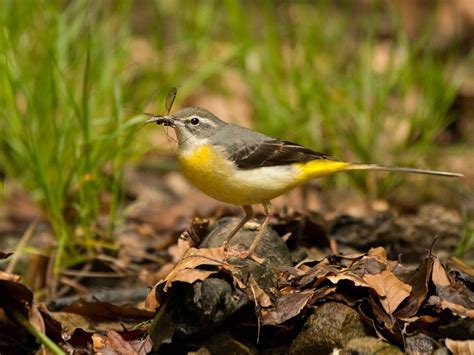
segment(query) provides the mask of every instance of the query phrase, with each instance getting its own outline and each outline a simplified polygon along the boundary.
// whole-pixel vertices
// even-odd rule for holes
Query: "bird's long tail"
[[[383,171],[394,172],[411,173],[433,175],[447,177],[462,177],[465,175],[451,172],[441,171],[427,170],[421,169],[401,167],[388,167],[375,164],[362,164],[352,163],[344,167],[344,170],[366,170]]]

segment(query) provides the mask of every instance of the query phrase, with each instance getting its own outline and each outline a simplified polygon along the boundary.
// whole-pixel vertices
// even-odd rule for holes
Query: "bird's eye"
[[[199,123],[199,119],[197,117],[193,117],[190,122],[191,122],[192,125],[198,125]]]

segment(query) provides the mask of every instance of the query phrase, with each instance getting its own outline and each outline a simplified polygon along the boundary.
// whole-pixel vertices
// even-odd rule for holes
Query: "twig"
[[[438,241],[440,238],[440,236],[438,235],[436,235],[432,242],[432,243],[429,250],[429,256],[431,257],[433,256],[433,252],[432,254],[435,245]]]
[[[337,254],[337,241],[334,239],[329,239],[330,248],[331,252],[335,255]]]
[[[89,289],[78,282],[79,281],[65,276],[61,276],[60,278],[60,282],[65,285],[70,287],[74,289],[77,293],[82,294],[87,294],[89,293]]]
[[[81,299],[87,302],[92,302],[96,300],[100,302],[117,303],[137,303],[143,300],[149,292],[148,287],[139,287],[135,288],[127,288],[121,289],[101,290],[95,291],[81,296],[77,295],[58,298],[50,301],[47,306],[50,311],[59,311]]]
[[[259,344],[260,332],[260,326],[261,328],[260,321],[260,316],[259,311],[260,307],[258,305],[255,292],[252,284],[251,283],[249,284],[253,295],[255,304],[257,320],[257,338],[256,343]]]
[[[55,299],[56,299],[63,296],[68,293],[71,288],[71,287],[67,285],[63,285],[62,287],[58,289],[56,293],[54,298],[52,296],[51,299]],[[90,271],[92,268],[92,264],[91,262],[87,262],[82,269],[82,271]],[[83,277],[81,276],[74,276],[71,278],[74,278],[76,282],[80,282],[81,281]]]
[[[93,278],[93,277],[102,278],[123,278],[133,276],[137,275],[136,274],[130,273],[125,273],[103,272],[96,272],[90,271],[88,272],[72,270],[64,270],[60,272],[60,274],[70,276],[75,276]]]

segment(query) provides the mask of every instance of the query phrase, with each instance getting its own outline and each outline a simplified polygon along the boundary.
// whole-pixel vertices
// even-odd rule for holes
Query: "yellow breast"
[[[179,160],[183,174],[197,187],[208,195],[218,200],[228,203],[238,205],[245,205],[258,204],[265,200],[270,200],[280,195],[295,186],[296,181],[295,177],[298,171],[289,166],[283,167],[269,167],[246,170],[242,170],[237,168],[234,163],[226,159],[224,154],[217,149],[209,146],[202,146],[189,153],[180,153]]]
[[[210,196],[219,200],[227,202],[225,188],[228,183],[231,167],[231,163],[225,160],[223,154],[208,146],[202,146],[192,151],[181,153],[178,157],[182,172],[188,180],[201,190]]]

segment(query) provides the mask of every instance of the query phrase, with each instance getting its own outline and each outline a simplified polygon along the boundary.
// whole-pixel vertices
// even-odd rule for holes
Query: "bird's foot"
[[[253,253],[249,250],[243,250],[245,251],[240,250],[235,247],[232,247],[228,245],[224,245],[224,255],[228,257],[237,257],[241,259],[245,259],[252,255]]]
[[[245,250],[241,250],[234,248],[230,247],[226,248],[224,246],[224,253],[225,257],[236,257],[243,260],[250,258],[256,262],[256,263],[261,264],[265,261],[265,259],[257,256],[252,249]]]

